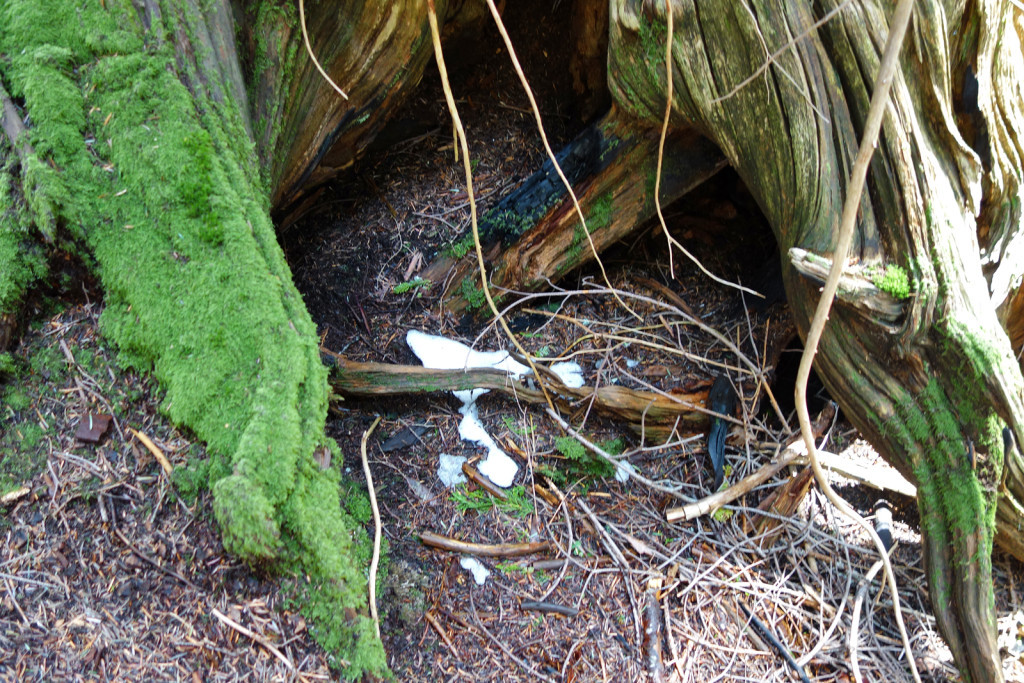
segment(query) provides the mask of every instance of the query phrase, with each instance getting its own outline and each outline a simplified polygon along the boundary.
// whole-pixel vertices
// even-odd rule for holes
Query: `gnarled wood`
[[[912,292],[892,324],[848,305],[835,307],[817,356],[816,370],[849,416],[886,458],[917,485],[932,602],[940,628],[964,674],[977,682],[1002,680],[996,643],[990,553],[999,518],[1019,520],[1019,454],[1012,449],[1007,492],[995,514],[1004,455],[1000,431],[1005,422],[1020,437],[1024,432],[1024,379],[993,308],[979,258],[978,217],[1008,216],[990,205],[1019,200],[1020,157],[1008,145],[1024,122],[999,104],[1003,95],[990,86],[1002,60],[1022,60],[1016,32],[1005,29],[1013,9],[972,6],[966,15],[961,7],[929,2],[916,4],[914,46],[906,48],[862,205],[854,251],[861,266],[899,265],[908,276]],[[795,247],[829,258],[846,182],[885,37],[885,7],[871,1],[854,5],[756,2],[751,6],[676,0],[673,8],[674,116],[716,140],[759,201],[785,254]],[[667,35],[664,4],[613,0],[610,34],[610,86],[617,102],[649,120],[660,120],[664,106],[665,74],[662,64]],[[961,73],[969,61],[980,68],[978,102],[987,129],[1014,133],[980,143],[1001,164],[985,171],[955,125],[950,73]],[[803,333],[816,303],[818,286],[799,274],[787,260],[784,270],[788,299]],[[833,8],[838,13],[815,31],[811,25]],[[973,470],[967,450],[976,452],[980,465]],[[772,65],[760,73],[768,51]]]

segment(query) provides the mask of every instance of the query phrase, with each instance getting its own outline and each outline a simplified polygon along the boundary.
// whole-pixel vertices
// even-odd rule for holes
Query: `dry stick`
[[[462,658],[454,644],[442,626],[429,609],[424,615],[425,620],[431,625],[448,647],[452,653],[458,660]]]
[[[367,440],[382,419],[378,415],[368,429],[363,433],[361,441],[361,455],[362,465],[367,484],[367,488],[373,514],[374,524],[374,535],[373,550],[368,579],[369,601],[370,612],[374,622],[377,638],[380,638],[379,620],[376,601],[376,577],[379,563],[382,526],[371,473],[368,462],[367,451]]]
[[[873,526],[869,524],[832,490],[818,459],[806,399],[807,385],[812,364],[847,258],[854,234],[856,218],[868,166],[873,153],[889,97],[890,87],[898,65],[899,53],[912,10],[913,0],[900,0],[891,20],[889,34],[881,62],[859,150],[850,174],[832,265],[808,332],[796,379],[795,400],[801,430],[818,486],[833,505],[867,532],[881,556],[893,598],[894,613],[914,680],[920,683],[920,679],[903,620],[896,581],[886,550]]]
[[[611,290],[612,287],[589,230],[579,202],[573,188],[564,174],[549,144],[541,118],[540,112],[531,89],[520,64],[513,46],[493,0],[486,0],[497,27],[503,39],[511,60],[528,98],[537,123],[539,133],[547,155],[573,202],[574,208],[580,220],[581,226],[586,237],[592,253],[601,272],[605,283]],[[632,309],[616,294],[616,298],[623,307],[636,318],[640,319],[639,315]]]
[[[444,550],[475,556],[508,558],[546,552],[552,549],[552,544],[548,541],[502,544],[480,544],[458,540],[427,531],[419,532],[419,539],[425,545]]]
[[[472,180],[472,171],[467,140],[450,85],[444,60],[437,20],[434,0],[427,0],[427,11],[436,63],[438,67],[446,102],[457,134],[459,145],[456,149],[462,148],[467,195],[469,201],[472,231],[482,289],[490,309],[511,341],[519,352],[526,360],[537,380],[549,408],[554,411],[554,404],[536,366],[528,353],[511,331],[502,313],[498,310],[490,292],[484,257],[480,240],[475,199]]]
[[[777,461],[765,466],[726,489],[713,494],[693,503],[687,505],[666,510],[666,520],[670,523],[681,520],[688,521],[713,511],[744,495],[772,477],[787,467],[803,455],[802,449],[795,449],[791,446],[785,450]]]
[[[673,89],[672,56],[673,26],[673,15],[671,0],[665,0],[667,28],[665,55],[666,79],[666,106],[660,136],[658,151],[655,181],[654,197],[656,212],[667,242],[670,261],[670,275],[675,280],[673,247],[677,248],[687,257],[707,276],[718,283],[764,298],[762,294],[748,288],[716,276],[704,267],[702,263],[693,255],[677,240],[670,234],[662,210],[660,200],[660,190],[664,150],[672,107]]]
[[[133,428],[129,427],[129,429],[136,437],[151,453],[168,476],[172,474],[173,468],[160,448],[145,434]]]
[[[293,663],[271,643],[267,639],[239,624],[215,608],[210,611],[218,620],[231,628],[248,637],[268,650],[283,663],[291,671],[295,671],[296,669]]]
[[[319,72],[323,77],[345,100],[349,99],[345,92],[331,79],[322,67],[313,52],[311,46],[308,35],[304,10],[304,0],[299,0],[300,25],[306,49],[312,61]]]
[[[858,590],[852,613],[849,637],[849,648],[851,660],[851,668],[854,675],[854,680],[864,680],[859,669],[857,650],[857,634],[861,610],[869,587],[875,576],[884,564],[879,560],[874,563],[862,580]]]

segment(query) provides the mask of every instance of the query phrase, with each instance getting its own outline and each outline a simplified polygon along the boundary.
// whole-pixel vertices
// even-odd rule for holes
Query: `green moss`
[[[178,492],[186,503],[190,505],[196,501],[201,491],[207,487],[210,480],[210,467],[211,461],[207,459],[190,458],[186,467],[176,467],[172,473],[172,480]]]
[[[33,233],[32,218],[23,203],[15,200],[14,189],[15,154],[6,143],[5,139],[0,136],[0,159],[7,159],[0,167],[0,265],[0,313],[17,310],[27,290],[46,274],[46,262],[40,246],[32,239]],[[52,225],[52,221],[44,225]],[[36,158],[32,157],[28,163]]]
[[[455,259],[461,259],[474,248],[474,240],[472,234],[470,233],[447,247],[442,253],[445,255]]]
[[[199,62],[207,52],[195,38],[202,32],[186,11],[183,25],[154,25],[152,34],[179,37],[159,44],[143,32],[134,6],[126,0],[79,4],[0,0],[0,51],[13,57],[0,68],[34,122],[30,134],[39,162],[23,170],[22,183],[37,221],[51,215],[72,234],[82,238],[95,258],[107,301],[100,329],[118,345],[125,361],[151,371],[167,394],[162,409],[208,444],[212,459],[208,467],[215,512],[227,548],[246,561],[308,576],[324,645],[354,665],[345,675],[386,671],[382,649],[365,615],[365,586],[357,560],[350,553],[360,532],[339,506],[338,478],[316,467],[311,453],[323,442],[327,403],[326,370],[320,362],[315,328],[294,285],[268,214],[269,201],[255,151],[235,101],[208,98],[222,81],[174,53],[174,43],[190,39]],[[330,617],[349,609],[358,614],[337,633]],[[163,21],[176,21],[179,13],[163,12]]]
[[[28,409],[32,403],[32,398],[26,393],[20,390],[16,387],[12,386],[6,392],[3,396],[4,403],[11,409],[15,411],[23,411]]]
[[[66,372],[67,368],[66,360],[59,350],[51,346],[37,350],[28,360],[29,370],[35,374],[44,376],[49,375],[56,381]]]
[[[9,352],[0,352],[0,379],[4,379],[11,375],[15,375],[18,369],[17,363]]]
[[[573,234],[573,238],[569,247],[565,252],[565,256],[558,268],[558,274],[560,275],[579,264],[585,249],[589,250],[587,235],[610,225],[613,205],[612,194],[608,192],[600,196],[589,206],[585,233],[582,223],[577,224]]]
[[[476,277],[473,275],[467,275],[462,281],[460,285],[460,293],[466,302],[469,310],[476,310],[482,308],[486,302],[486,298],[483,290],[476,284]]]
[[[887,293],[894,298],[898,300],[903,300],[909,298],[911,291],[911,285],[906,271],[897,265],[889,264],[883,270],[879,269],[871,274],[873,284],[880,290]]]
[[[246,476],[235,474],[219,480],[213,485],[214,501],[214,513],[222,527],[222,542],[227,551],[252,562],[272,560],[277,557],[281,545],[280,528],[275,519],[275,509],[264,494],[264,490]]]
[[[27,421],[22,423],[18,429],[21,437],[21,447],[25,449],[35,449],[40,443],[46,431],[38,423]]]

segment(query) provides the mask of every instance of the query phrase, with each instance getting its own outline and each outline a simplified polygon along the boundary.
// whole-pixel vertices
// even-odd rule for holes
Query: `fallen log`
[[[491,369],[441,370],[407,365],[356,362],[321,348],[322,358],[331,369],[329,383],[338,397],[373,397],[466,390],[480,388],[501,392],[525,403],[538,404],[546,403],[544,394],[531,378],[518,380],[503,371]],[[708,393],[706,389],[690,392],[677,391],[660,393],[647,392],[611,385],[596,388],[587,386],[576,388],[566,386],[553,374],[545,372],[545,383],[549,393],[559,408],[569,413],[590,408],[601,415],[627,422],[632,430],[650,439],[666,439],[677,429],[681,434],[706,430],[711,412],[705,407]]]
[[[492,285],[515,290],[535,290],[593,260],[593,252],[569,195],[549,159],[541,169],[481,217],[478,231],[485,256],[491,263],[489,274]],[[586,221],[586,229],[598,253],[623,238],[655,214],[654,189],[660,129],[641,127],[614,107],[601,119],[587,128],[555,156],[574,190]],[[664,206],[693,189],[725,167],[724,158],[718,148],[691,129],[672,132],[666,140],[661,183],[661,201]],[[471,233],[466,235],[440,254],[420,276],[433,282],[445,282],[444,305],[452,311],[475,310],[483,305]]]

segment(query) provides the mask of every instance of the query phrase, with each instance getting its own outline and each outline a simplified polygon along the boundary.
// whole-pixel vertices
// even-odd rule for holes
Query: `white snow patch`
[[[515,361],[507,351],[482,352],[474,350],[460,342],[410,329],[406,339],[408,345],[421,361],[425,367],[439,369],[493,368],[510,372],[518,377],[528,373],[529,368]]]
[[[460,560],[460,565],[472,573],[475,581],[478,585],[483,585],[490,573],[490,572],[480,561],[473,557],[467,556],[463,556]]]
[[[438,476],[443,484],[449,488],[458,484],[466,483],[467,479],[461,468],[464,462],[468,459],[462,456],[457,456],[441,453],[439,456]]]
[[[572,388],[578,388],[583,386],[584,383],[582,366],[575,362],[559,362],[551,365],[550,370],[555,373],[566,386]]]
[[[639,366],[639,361],[637,361],[633,359],[626,359],[625,363],[626,363],[627,368],[632,369],[633,369]]]
[[[459,342],[411,329],[407,334],[406,342],[426,368],[441,369],[496,368],[510,373],[518,377],[528,373],[530,369],[516,361],[505,351],[484,352],[476,351]],[[475,400],[486,392],[485,388],[452,392],[463,404],[460,413],[464,416],[459,426],[460,437],[488,449],[488,455],[477,469],[499,486],[511,487],[519,466],[494,442],[481,423]]]
[[[615,479],[623,484],[628,481],[632,474],[636,473],[635,467],[627,461],[623,460],[616,463]]]

